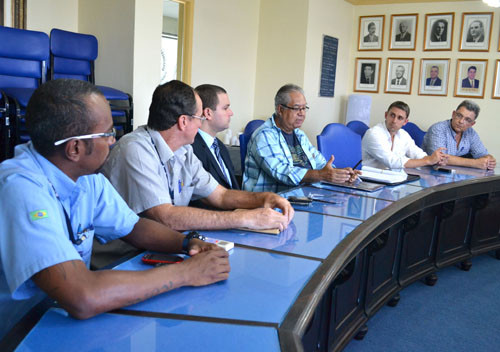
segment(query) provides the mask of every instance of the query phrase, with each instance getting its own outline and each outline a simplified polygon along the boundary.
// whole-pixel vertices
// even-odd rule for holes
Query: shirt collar
[[[206,132],[200,129],[197,131],[210,149],[215,139],[216,138],[212,136]]]
[[[159,157],[160,157],[161,161],[165,162],[169,160],[174,156],[174,152],[173,152],[159,132],[160,131],[157,131],[147,127],[148,126],[143,126],[146,131],[149,132],[149,135],[153,141],[155,147]],[[181,149],[183,148],[179,148],[179,150]]]
[[[448,120],[448,126],[450,130],[453,137],[454,139],[457,134],[453,129],[451,124],[452,120],[450,120],[452,119]]]
[[[43,156],[37,152],[33,145],[31,141],[29,141],[27,146],[38,164],[43,173],[47,178],[54,188],[58,195],[61,200],[63,201],[71,196],[75,192],[79,192],[83,189],[78,185],[80,178],[75,182],[61,170],[51,162]]]

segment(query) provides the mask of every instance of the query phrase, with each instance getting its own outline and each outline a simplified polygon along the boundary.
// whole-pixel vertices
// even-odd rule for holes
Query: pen
[[[362,160],[362,159],[358,161],[352,169],[354,170],[355,169],[361,164]]]

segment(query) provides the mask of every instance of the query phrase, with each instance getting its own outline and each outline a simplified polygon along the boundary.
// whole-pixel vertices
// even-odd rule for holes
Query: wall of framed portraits
[[[414,3],[391,5],[361,5],[355,7],[354,43],[351,53],[353,58],[351,71],[352,93],[372,95],[371,126],[383,120],[387,106],[395,100],[405,101],[411,108],[410,120],[426,130],[435,122],[449,118],[455,107],[464,99],[474,100],[482,108],[475,127],[490,153],[500,158],[500,140],[495,132],[500,130],[500,119],[498,113],[500,103],[500,9],[491,8],[480,1],[457,1],[453,2]]]

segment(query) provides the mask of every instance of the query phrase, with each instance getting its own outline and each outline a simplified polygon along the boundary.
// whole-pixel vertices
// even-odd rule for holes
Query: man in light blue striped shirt
[[[334,157],[327,161],[322,155],[310,142],[306,135],[300,128],[305,119],[308,108],[302,87],[291,84],[287,84],[279,89],[275,97],[275,113],[261,126],[254,132],[248,144],[243,181],[243,188],[248,191],[261,192],[265,191],[278,192],[302,183],[326,181],[340,183],[347,181],[351,182],[356,179],[358,173],[350,168],[338,169],[332,164]]]

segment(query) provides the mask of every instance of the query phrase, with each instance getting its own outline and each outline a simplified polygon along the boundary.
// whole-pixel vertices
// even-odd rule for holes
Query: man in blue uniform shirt
[[[0,192],[2,199],[0,208],[0,338],[45,294],[56,301],[74,317],[81,319],[134,303],[175,288],[187,285],[203,285],[226,279],[230,270],[226,252],[200,240],[187,238],[152,220],[140,219],[128,207],[104,176],[95,173],[106,160],[115,135],[109,104],[97,88],[87,82],[72,80],[54,80],[43,85],[35,91],[27,107],[26,122],[32,142],[17,147],[15,157],[0,164]],[[143,272],[111,271],[88,271],[92,243],[94,235],[103,243],[119,237],[140,248],[169,252],[188,252],[192,258],[174,266],[163,266]]]

